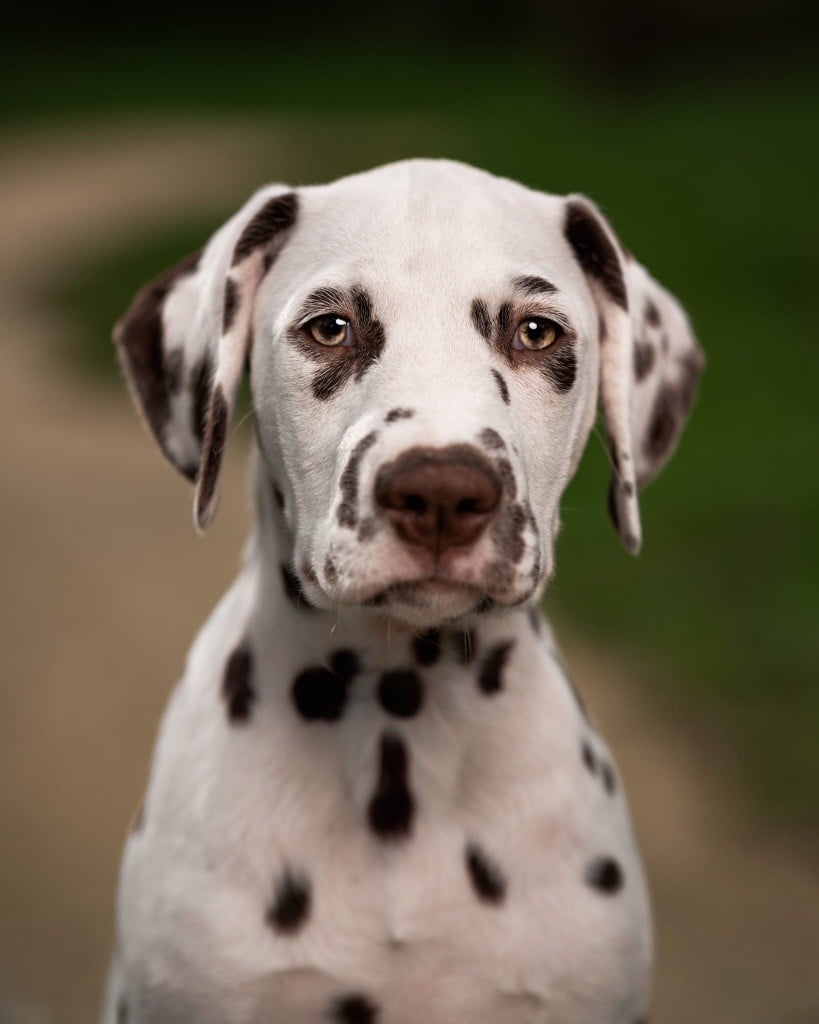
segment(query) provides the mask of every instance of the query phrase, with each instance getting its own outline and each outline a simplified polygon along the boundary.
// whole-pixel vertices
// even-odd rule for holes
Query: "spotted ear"
[[[179,471],[196,484],[194,517],[197,528],[203,530],[211,523],[217,507],[217,483],[229,425],[252,341],[252,317],[258,287],[295,224],[298,205],[296,194],[277,184],[258,191],[233,218],[218,230],[205,247],[142,288],[114,329],[114,341],[134,400],[163,453]]]
[[[638,491],[655,477],[674,451],[692,404],[704,356],[681,306],[621,245],[598,209],[584,196],[570,196],[566,203],[564,234],[585,273],[600,315],[600,402],[613,470],[609,490],[609,511],[623,543],[630,552],[638,554],[642,541]]]

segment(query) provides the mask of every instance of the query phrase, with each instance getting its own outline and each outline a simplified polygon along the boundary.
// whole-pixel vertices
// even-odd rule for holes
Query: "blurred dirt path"
[[[163,219],[182,219],[243,198],[256,183],[286,176],[297,164],[284,140],[259,125],[194,123],[29,134],[6,146],[0,162],[0,293],[2,372],[0,376],[0,526],[4,554],[0,588],[4,629],[0,745],[0,1024],[13,1020],[77,1023],[94,1021],[111,939],[116,870],[126,825],[143,787],[157,722],[192,635],[233,573],[246,523],[240,440],[229,459],[220,518],[204,542],[192,533],[189,489],[161,461],[131,408],[123,388],[97,389],[73,375],[58,356],[69,328],[37,305],[33,289],[72,259],[157,228]],[[660,955],[654,1018],[656,1024],[816,1024],[819,1018],[819,885],[816,869],[784,838],[753,824],[739,789],[722,780],[726,759],[682,718],[657,709],[618,663],[575,642],[568,651],[575,676],[620,760],[654,890]]]

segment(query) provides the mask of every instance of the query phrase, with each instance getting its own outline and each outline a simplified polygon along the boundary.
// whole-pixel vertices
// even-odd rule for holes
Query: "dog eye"
[[[351,323],[345,318],[336,314],[324,314],[314,318],[305,324],[304,329],[314,341],[324,346],[333,347],[344,345],[351,346],[353,339],[353,333]]]
[[[561,334],[561,329],[555,322],[543,317],[534,316],[525,318],[519,325],[512,346],[517,349],[542,350],[553,344]]]

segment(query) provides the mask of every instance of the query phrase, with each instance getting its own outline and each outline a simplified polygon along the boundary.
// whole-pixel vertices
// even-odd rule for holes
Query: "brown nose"
[[[455,445],[444,448],[413,448],[380,469],[375,482],[375,500],[401,538],[411,544],[420,545],[439,555],[448,548],[470,545],[479,537],[499,504],[501,493],[501,482],[495,470],[479,451],[467,445]]]

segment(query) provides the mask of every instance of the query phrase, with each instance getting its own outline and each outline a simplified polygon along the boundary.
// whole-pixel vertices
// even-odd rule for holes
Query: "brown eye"
[[[352,344],[352,327],[347,319],[337,314],[323,314],[309,321],[304,328],[312,339],[323,346],[332,347]]]
[[[532,350],[542,350],[553,344],[560,337],[561,330],[557,324],[544,317],[533,316],[525,318],[519,325],[513,343],[513,348]]]

